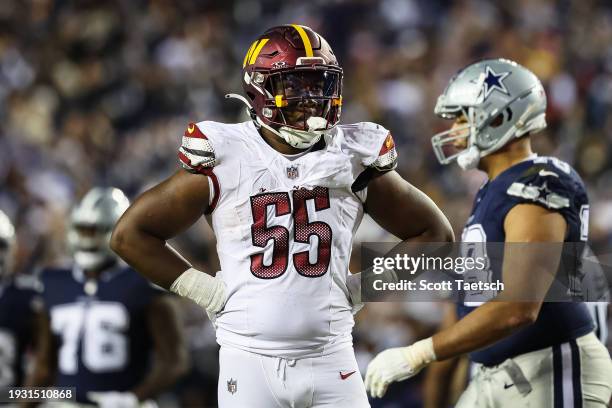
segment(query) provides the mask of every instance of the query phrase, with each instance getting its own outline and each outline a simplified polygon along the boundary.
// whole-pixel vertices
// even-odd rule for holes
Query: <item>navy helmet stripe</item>
[[[577,343],[574,338],[570,343],[572,359],[572,376],[573,382],[574,404],[574,408],[582,408],[583,405],[582,400],[581,377],[581,373],[580,354],[579,349]]]

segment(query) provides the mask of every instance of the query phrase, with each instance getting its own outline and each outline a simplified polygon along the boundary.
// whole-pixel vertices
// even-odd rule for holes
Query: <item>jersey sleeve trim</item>
[[[550,191],[544,192],[539,187],[518,182],[513,182],[507,190],[508,195],[520,198],[543,206],[548,209],[558,210],[570,207],[570,199]]]
[[[209,184],[212,184],[213,189],[211,190],[212,196],[209,206],[205,213],[207,215],[211,214],[215,209],[219,199],[220,193],[220,185],[217,177],[214,173],[212,168],[206,169],[207,170],[205,174],[207,175],[209,180]]]

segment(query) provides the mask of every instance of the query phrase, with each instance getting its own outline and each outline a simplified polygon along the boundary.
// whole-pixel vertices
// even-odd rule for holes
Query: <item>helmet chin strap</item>
[[[470,170],[476,168],[480,160],[480,153],[479,149],[475,146],[470,146],[469,148],[462,152],[457,156],[457,164],[464,170]]]
[[[283,126],[277,130],[263,122],[256,114],[255,110],[246,98],[241,95],[232,93],[225,95],[225,98],[233,98],[238,99],[244,103],[247,107],[247,111],[255,123],[258,128],[263,127],[285,141],[294,148],[302,149],[306,149],[317,143],[323,135],[327,133],[330,129],[325,129],[327,122],[326,118],[311,116],[307,121],[308,130],[304,131]]]
[[[247,113],[251,118],[255,122],[257,117],[254,109],[247,99],[243,96],[239,94],[231,93],[225,95],[226,100],[227,99],[231,99],[231,98],[240,100],[242,102],[246,105],[247,109]]]
[[[481,156],[479,148],[475,145],[476,143],[476,134],[475,113],[474,108],[470,107],[467,111],[468,122],[469,126],[469,131],[468,148],[462,152],[457,156],[457,164],[464,170],[470,170],[476,168],[479,162]]]

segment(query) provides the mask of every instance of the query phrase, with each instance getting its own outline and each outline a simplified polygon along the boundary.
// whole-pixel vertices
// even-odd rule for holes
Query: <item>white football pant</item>
[[[458,401],[456,408],[479,408],[490,407],[503,408],[507,407],[558,408],[603,408],[608,406],[612,392],[612,361],[607,350],[594,334],[590,333],[575,340],[552,347],[523,354],[507,360],[497,366],[489,367],[475,364],[473,376],[467,388]]]
[[[218,389],[219,408],[316,408],[320,407],[349,408],[364,408],[369,406],[363,381],[351,346],[325,356],[292,360],[278,357],[270,357],[252,353],[233,348],[222,346],[219,357],[220,369]]]

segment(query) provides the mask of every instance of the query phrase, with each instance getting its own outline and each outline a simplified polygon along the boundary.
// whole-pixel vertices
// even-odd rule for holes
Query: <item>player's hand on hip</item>
[[[181,296],[189,298],[206,310],[208,316],[214,315],[223,309],[227,298],[225,284],[220,276],[220,272],[214,277],[193,268],[190,268],[181,274],[173,283],[170,288],[171,291]]]
[[[101,408],[139,408],[139,403],[138,398],[133,393],[127,392],[120,392],[113,391],[109,392],[88,392],[87,397]]]
[[[380,353],[372,360],[368,366],[365,379],[365,387],[372,397],[381,398],[385,393],[390,383],[407,379],[417,374],[427,365],[436,359],[433,347],[432,338],[427,338],[407,347],[394,348],[386,350]]]
[[[215,279],[221,281],[222,284],[220,300],[222,301],[222,305],[220,301],[219,304],[215,305],[214,310],[206,310],[207,315],[215,328],[217,327],[216,322],[217,314],[222,311],[227,301],[226,289],[225,284],[222,279],[222,271],[218,271],[215,276]]]

